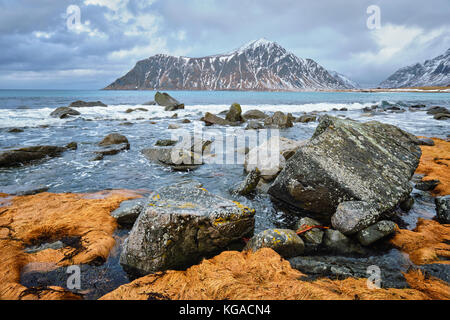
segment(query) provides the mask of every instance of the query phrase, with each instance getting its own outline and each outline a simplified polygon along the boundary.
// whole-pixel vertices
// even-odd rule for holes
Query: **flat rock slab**
[[[40,160],[46,158],[51,158],[59,156],[68,149],[66,147],[50,146],[36,146],[32,147],[27,147],[19,149],[9,150],[0,153],[0,167],[11,167],[29,163],[36,160]]]
[[[221,251],[234,242],[252,234],[254,229],[254,211],[240,204],[213,194],[190,183],[191,184],[180,184],[163,188],[151,195],[146,203],[143,211],[135,223],[124,246],[120,261],[126,270],[134,274],[141,275],[163,270],[185,268],[198,262],[201,258]]]
[[[407,199],[412,189],[409,182],[419,163],[421,152],[416,137],[394,126],[373,121],[365,123],[325,116],[321,120],[311,140],[305,145],[300,147],[294,156],[290,159],[269,190],[270,195],[295,207],[324,216],[331,216],[341,202],[357,200],[378,202],[381,212],[393,210],[399,203]]]

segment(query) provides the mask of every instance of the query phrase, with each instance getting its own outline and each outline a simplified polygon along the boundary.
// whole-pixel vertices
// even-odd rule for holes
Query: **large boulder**
[[[74,116],[81,115],[81,113],[76,110],[73,109],[68,107],[60,107],[56,109],[51,113],[50,114],[51,117],[63,119],[68,117],[70,116]]]
[[[242,110],[240,105],[236,103],[232,104],[229,110],[226,115],[226,120],[232,122],[243,122],[244,120],[242,117]]]
[[[71,108],[89,107],[93,107],[98,106],[102,107],[106,107],[108,106],[100,101],[88,102],[87,102],[79,100],[74,102],[73,102],[68,106]]]
[[[250,172],[257,169],[261,172],[261,177],[267,181],[273,180],[284,167],[288,159],[293,156],[300,146],[306,142],[301,141],[297,141],[275,135],[258,146],[250,150],[245,159],[244,166],[246,172]]]
[[[421,151],[416,138],[412,135],[394,126],[373,121],[365,123],[325,116],[321,120],[312,138],[293,155],[268,191],[271,196],[298,208],[327,217],[335,213],[337,206],[344,201],[362,201],[375,203],[380,212],[388,212],[407,199],[412,190],[409,182],[419,163]]]
[[[304,251],[304,244],[301,238],[297,235],[295,231],[287,229],[269,229],[259,233],[251,238],[247,243],[245,250],[257,251],[262,248],[271,248],[279,254],[284,258],[289,258],[301,255]]]
[[[233,243],[253,233],[254,225],[254,211],[240,204],[212,194],[205,190],[190,184],[179,184],[173,186],[165,187],[152,194],[145,205],[144,211],[140,215],[134,225],[124,245],[120,260],[125,269],[137,275],[144,275],[149,273],[163,270],[184,268],[199,262],[199,259],[215,254],[226,248]]]
[[[440,223],[449,224],[450,224],[450,195],[446,195],[448,196],[439,197],[435,199],[436,208],[437,218]]]
[[[184,104],[181,103],[174,98],[169,95],[170,94],[158,92],[155,95],[155,101],[159,106],[163,106],[165,107],[165,111],[174,111],[180,109],[184,109]]]
[[[295,119],[291,114],[287,114],[287,115],[280,111],[276,111],[272,116],[265,119],[264,122],[265,126],[269,128],[276,128],[281,129],[293,127],[293,120]]]
[[[31,147],[27,147],[18,149],[8,150],[4,151],[0,153],[0,167],[11,167],[26,164],[36,160],[40,160],[46,158],[51,158],[60,156],[64,151],[69,150],[65,147],[53,146],[35,146]]]

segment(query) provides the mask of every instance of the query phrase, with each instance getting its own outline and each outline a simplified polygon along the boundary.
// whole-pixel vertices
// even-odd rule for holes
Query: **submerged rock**
[[[67,147],[49,146],[35,146],[33,147],[27,147],[19,149],[8,150],[0,153],[0,167],[11,167],[29,163],[36,160],[40,160],[46,158],[51,158],[60,156],[63,152],[67,150]]]
[[[96,157],[92,160],[95,161],[103,160],[105,156],[110,156],[115,155],[123,151],[129,150],[130,149],[130,145],[126,143],[121,143],[123,144],[116,144],[101,150],[97,151],[95,151]]]
[[[345,201],[363,201],[377,203],[379,213],[392,210],[401,202],[407,199],[412,190],[409,181],[418,165],[421,154],[416,138],[394,126],[373,121],[364,123],[324,116],[310,141],[305,145],[300,147],[294,156],[290,159],[269,190],[270,195],[295,207],[325,216],[331,216],[335,212],[338,205]]]
[[[179,184],[173,186],[165,187],[152,194],[149,198],[144,210],[136,221],[124,246],[120,259],[121,264],[130,272],[139,275],[143,275],[172,268],[183,268],[197,263],[200,258],[216,253],[253,232],[254,224],[254,211],[239,204],[212,194],[201,188],[194,187],[190,184]]]
[[[265,113],[259,110],[250,110],[246,112],[241,116],[246,120],[257,120],[264,119],[268,117]]]
[[[107,146],[119,144],[128,144],[129,146],[129,142],[128,139],[124,136],[120,134],[114,133],[108,135],[98,144],[101,146]]]
[[[437,217],[438,221],[445,224],[450,224],[450,195],[446,195],[448,196],[439,197],[435,199]]]
[[[304,244],[302,240],[293,230],[285,229],[269,229],[259,233],[251,238],[248,242],[244,250],[250,250],[254,252],[262,248],[271,248],[279,254],[284,258],[289,258],[301,255],[304,251]]]
[[[68,106],[71,108],[89,107],[93,107],[98,106],[102,107],[106,107],[108,106],[100,101],[91,102],[87,102],[79,100],[74,102],[73,102]]]
[[[51,117],[63,119],[68,117],[70,116],[74,116],[81,115],[81,113],[76,110],[73,109],[68,107],[60,107],[56,109],[51,113],[50,114]]]
[[[395,232],[397,226],[394,222],[386,220],[381,220],[367,228],[358,232],[356,235],[356,237],[361,244],[365,246],[368,246],[377,241]]]
[[[7,131],[9,133],[20,133],[24,132],[24,130],[19,128],[12,128]]]
[[[155,101],[159,106],[163,106],[165,107],[165,111],[174,111],[180,109],[184,109],[185,106],[174,98],[169,95],[170,94],[158,92],[155,95]]]

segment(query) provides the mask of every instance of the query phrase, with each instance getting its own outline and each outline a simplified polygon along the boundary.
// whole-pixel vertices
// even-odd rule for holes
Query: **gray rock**
[[[234,202],[212,194],[205,190],[188,184],[181,184],[163,188],[152,194],[149,198],[144,210],[136,221],[126,241],[119,261],[125,269],[137,275],[144,275],[149,273],[163,270],[184,268],[199,262],[201,258],[209,256],[227,248],[231,244],[252,233],[254,228],[254,211]]]
[[[323,240],[324,232],[320,228],[315,228],[304,233],[300,234],[300,236],[304,242],[309,251],[315,251],[321,244]],[[307,227],[316,226],[322,226],[319,222],[313,219],[307,217],[303,217],[297,222],[295,227],[297,231]]]
[[[403,255],[400,251],[394,249],[386,254],[363,257],[350,257],[335,255],[306,256],[296,257],[289,259],[292,268],[296,269],[307,275],[309,280],[313,280],[319,278],[344,279],[349,277],[358,278],[367,278],[372,274],[368,271],[370,266],[377,266],[381,269],[381,288],[408,288],[409,286],[402,273],[407,271],[411,263],[408,258]]]
[[[167,139],[160,139],[162,140],[158,140],[155,144],[155,146],[165,147],[169,146],[173,146],[177,144],[178,142],[178,141]]]
[[[324,230],[323,246],[326,251],[330,251],[334,253],[345,254],[364,254],[365,251],[360,245],[337,230],[329,229]]]
[[[415,202],[414,198],[410,196],[410,197],[401,203],[400,204],[400,209],[404,211],[405,212],[409,212],[413,207]]]
[[[181,127],[180,125],[176,124],[169,124],[168,129],[173,129],[171,130],[176,129],[180,129]]]
[[[439,185],[440,181],[438,180],[425,180],[427,181],[421,180],[423,181],[419,181],[415,186],[416,189],[423,191],[431,191],[433,190]]]
[[[261,173],[263,179],[270,181],[274,179],[286,164],[286,160],[293,156],[300,146],[306,142],[301,141],[297,141],[278,136],[275,136],[262,143],[258,146],[250,150],[245,159],[244,166],[246,172],[250,172],[257,168]]]
[[[419,145],[430,146],[434,146],[435,144],[433,140],[429,138],[417,138],[417,139],[419,143]]]
[[[108,135],[98,144],[101,146],[109,146],[119,144],[128,144],[129,146],[129,142],[128,139],[124,136],[120,134],[114,133]]]
[[[245,180],[240,184],[238,188],[234,190],[234,193],[245,196],[251,194],[256,189],[261,178],[261,174],[259,170],[256,168],[248,174]]]
[[[350,235],[358,232],[377,222],[381,215],[381,212],[376,204],[372,202],[369,203],[364,201],[345,201],[339,204],[334,215],[332,216],[331,221],[333,227],[346,235]]]
[[[437,218],[440,223],[449,224],[450,224],[450,195],[446,195],[446,196],[436,198],[435,200],[436,208]]]
[[[269,128],[276,128],[280,129],[293,127],[292,119],[293,119],[292,115],[289,114],[287,115],[280,111],[276,111],[271,117],[265,118],[264,123],[265,126]]]
[[[313,115],[304,115],[299,117],[294,121],[297,122],[304,123],[315,122],[317,119],[317,117]]]
[[[234,125],[234,123],[215,115],[209,112],[206,112],[204,116],[204,117],[201,118],[201,121],[205,122],[206,127],[207,126],[216,125],[226,126],[227,125]]]
[[[226,120],[232,122],[243,122],[244,120],[242,117],[242,110],[240,105],[236,103],[233,103],[230,108],[226,115]]]
[[[450,112],[447,108],[438,106],[433,106],[427,110],[427,114],[433,115],[440,114],[449,114]]]
[[[264,125],[261,122],[252,120],[250,121],[249,121],[245,129],[246,130],[257,130],[264,129]]]
[[[159,106],[163,106],[165,107],[165,111],[174,111],[180,109],[184,109],[184,104],[182,104],[168,94],[166,93],[157,92],[155,95],[155,101]]]
[[[394,222],[386,220],[382,220],[363,230],[359,231],[356,235],[356,237],[361,244],[365,246],[368,246],[377,241],[395,232],[396,228],[396,224]]]
[[[449,120],[450,118],[450,113],[437,113],[439,114],[435,114],[433,118],[436,120]]]
[[[91,102],[87,102],[79,100],[74,102],[73,102],[68,106],[71,108],[89,107],[93,107],[98,106],[102,107],[106,107],[108,106],[100,101]]]
[[[289,258],[301,255],[304,251],[304,244],[302,240],[293,230],[285,229],[269,229],[264,231],[263,231],[251,238],[248,242],[244,250],[256,251],[262,248],[271,248],[279,254],[284,258]]]
[[[103,160],[105,156],[110,156],[115,155],[123,151],[129,150],[131,146],[127,143],[123,143],[121,144],[115,144],[101,150],[95,151],[95,153],[96,157],[92,160],[94,161],[98,161]]]
[[[257,120],[264,119],[268,117],[265,113],[259,110],[250,110],[246,112],[241,116],[246,120]]]
[[[50,114],[51,117],[63,119],[68,117],[70,116],[74,116],[81,115],[81,113],[76,110],[73,109],[68,107],[60,107],[56,109],[51,113]]]
[[[119,208],[115,210],[110,215],[115,218],[118,224],[123,227],[128,227],[132,226],[142,211],[144,207],[145,200],[141,199],[133,199],[135,200],[130,200],[122,202]]]
[[[295,207],[328,217],[333,214],[340,203],[346,201],[357,201],[376,202],[381,212],[390,211],[395,208],[408,197],[412,190],[409,181],[418,165],[421,154],[416,138],[394,126],[373,121],[364,123],[324,116],[321,120],[313,136],[306,145],[301,146],[295,154],[288,162],[269,190],[270,195]]]
[[[31,147],[27,147],[18,149],[8,150],[0,153],[0,167],[11,167],[31,163],[32,161],[39,160],[47,158],[51,158],[59,156],[68,149],[64,147],[52,146],[35,146]]]
[[[151,106],[156,105],[156,102],[154,101],[150,101],[142,104],[146,106]]]

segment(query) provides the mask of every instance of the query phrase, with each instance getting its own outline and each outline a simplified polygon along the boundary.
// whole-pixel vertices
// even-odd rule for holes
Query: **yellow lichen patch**
[[[433,195],[439,196],[450,195],[450,142],[436,138],[432,138],[435,144],[434,146],[421,146],[422,154],[419,165],[416,171],[417,174],[425,174],[424,181],[435,180],[439,180],[440,184],[432,191]]]
[[[178,206],[178,208],[183,209],[193,209],[197,207],[197,205],[189,202],[185,202],[187,203],[184,203]]]
[[[89,194],[59,194],[45,193],[29,196],[20,196],[12,198],[9,204],[1,209],[8,210],[0,215],[0,299],[56,299],[78,297],[59,288],[36,291],[30,290],[20,284],[20,273],[23,266],[33,262],[44,262],[53,263],[59,266],[65,266],[73,264],[83,264],[106,259],[115,242],[112,236],[116,226],[115,219],[111,217],[110,212],[119,207],[122,201],[139,197],[137,193],[121,190]],[[77,237],[79,240],[76,248],[66,247],[58,250],[48,249],[32,254],[24,253],[24,247],[59,240],[64,237]]]
[[[122,299],[145,300],[152,296],[162,299],[201,300],[241,300],[247,299],[264,300],[337,300],[368,299],[423,300],[437,297],[433,290],[432,283],[427,279],[423,279],[423,288],[411,289],[379,289],[375,290],[368,288],[366,279],[356,279],[336,280],[322,279],[312,282],[298,280],[304,275],[300,272],[291,268],[289,262],[283,259],[272,249],[264,248],[254,252],[242,252],[228,251],[203,262],[184,271],[170,271],[146,276],[124,285],[102,297],[103,300],[115,300]]]
[[[450,244],[448,244],[450,240],[450,225],[446,224],[439,224],[438,222],[431,220],[419,219],[417,226],[413,231],[402,229],[398,230],[394,238],[390,239],[391,243],[402,251],[408,254],[412,262],[418,265],[434,263],[450,264],[450,260],[440,260],[450,258]]]
[[[233,202],[241,211],[243,215],[252,215],[256,212],[255,211],[254,209],[251,209],[244,205],[236,201],[233,201]]]

